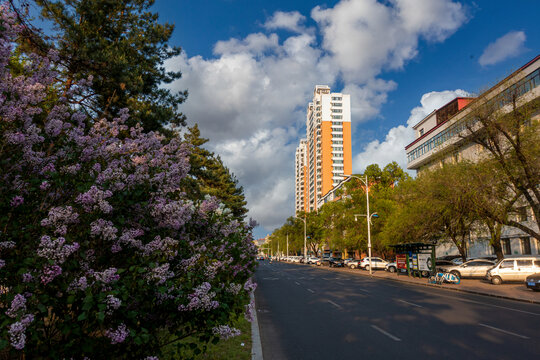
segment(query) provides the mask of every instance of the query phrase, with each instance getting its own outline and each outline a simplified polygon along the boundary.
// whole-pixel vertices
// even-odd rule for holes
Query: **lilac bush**
[[[178,137],[166,138],[157,133],[144,133],[140,127],[127,127],[128,109],[115,119],[93,118],[80,112],[72,100],[84,95],[86,83],[80,83],[64,93],[56,83],[56,54],[15,56],[14,44],[21,29],[7,5],[0,5],[0,279],[1,325],[0,352],[28,358],[153,358],[158,358],[166,344],[177,341],[180,346],[189,346],[181,339],[196,339],[204,341],[238,335],[238,330],[229,327],[230,319],[246,313],[251,317],[250,294],[256,286],[250,281],[255,265],[255,248],[250,234],[253,226],[234,219],[217,199],[210,197],[200,201],[190,201],[186,195],[186,180],[190,177],[189,154],[191,148]]]

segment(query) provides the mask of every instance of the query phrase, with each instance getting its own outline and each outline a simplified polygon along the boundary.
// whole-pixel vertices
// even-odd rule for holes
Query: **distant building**
[[[308,104],[306,118],[306,127],[307,135],[301,142],[297,151],[297,157],[302,146],[302,141],[306,143],[306,174],[304,174],[304,193],[296,195],[296,211],[304,210],[308,212],[318,209],[319,200],[343,180],[345,175],[352,175],[351,127],[350,94],[332,93],[328,85],[316,85],[312,101]],[[299,177],[300,173],[297,172],[296,183],[301,183]],[[304,196],[303,203],[299,200],[300,196]]]
[[[455,162],[463,160],[477,161],[485,155],[485,150],[479,145],[471,141],[465,136],[466,130],[464,123],[474,107],[474,98],[456,98],[441,108],[431,113],[413,127],[417,139],[405,147],[407,155],[408,169],[415,170],[419,173],[427,169],[438,167],[447,162]],[[508,104],[508,94],[518,91],[522,99],[530,101],[540,98],[540,55],[539,55],[483,94],[483,100],[496,101],[502,111],[506,111]],[[503,252],[507,254],[526,254],[535,253],[540,254],[540,242],[536,241],[531,245],[530,237],[522,231],[512,227],[504,227],[502,237]],[[471,238],[474,242],[470,250],[470,256],[476,256],[493,253],[490,244],[481,241],[482,235],[471,234]],[[521,217],[525,222],[532,213],[531,209],[524,209]],[[538,112],[533,118],[540,119]]]
[[[303,211],[308,212],[309,211],[308,200],[307,191],[308,193],[308,181],[307,152],[307,139],[301,139],[295,155],[295,209],[296,213]]]

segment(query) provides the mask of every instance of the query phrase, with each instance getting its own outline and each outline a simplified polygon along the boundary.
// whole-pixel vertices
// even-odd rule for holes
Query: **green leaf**
[[[78,321],[82,321],[87,319],[87,315],[86,312],[84,312],[80,314],[77,318]]]

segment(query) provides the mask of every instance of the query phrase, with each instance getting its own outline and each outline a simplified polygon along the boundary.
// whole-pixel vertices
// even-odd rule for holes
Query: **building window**
[[[424,129],[423,128],[419,130],[419,133],[421,137],[424,133]]]
[[[523,237],[519,240],[521,241],[521,246],[522,254],[531,254],[531,249],[530,238],[528,237]]]
[[[511,249],[510,239],[502,239],[501,241],[503,253],[505,255],[510,255],[512,254]]]
[[[342,119],[342,115],[332,115],[332,119]]]
[[[342,105],[342,103],[331,103],[331,105],[337,107],[341,107]]]
[[[517,221],[519,222],[523,222],[528,220],[527,211],[527,207],[521,207],[517,209]]]
[[[332,112],[335,113],[342,113],[342,109],[332,109]]]
[[[332,125],[335,125],[342,126],[342,122],[334,122],[336,121],[332,122]]]
[[[332,100],[335,101],[341,101],[342,99],[342,97],[332,97]]]
[[[333,138],[343,138],[343,135],[341,134],[333,134],[333,136],[332,134]]]
[[[343,141],[339,140],[334,140],[331,142],[335,145],[336,144],[343,144]]]

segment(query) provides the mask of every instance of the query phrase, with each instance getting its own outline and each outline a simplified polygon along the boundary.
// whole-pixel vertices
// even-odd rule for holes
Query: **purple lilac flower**
[[[111,221],[103,220],[105,219],[98,219],[90,224],[91,229],[90,233],[92,237],[101,236],[105,240],[114,241],[117,237],[116,233],[119,231],[118,230]]]
[[[17,207],[23,204],[24,202],[24,198],[21,196],[17,196],[19,195],[15,196],[11,199],[10,204],[13,207]]]
[[[106,303],[107,305],[107,314],[110,315],[121,306],[122,301],[114,296],[112,295],[107,295]]]
[[[65,239],[62,237],[60,237],[55,240],[51,239],[49,236],[45,235],[41,238],[39,247],[37,251],[38,256],[42,257],[60,264],[64,263],[67,258],[72,254],[79,249],[79,244],[75,242],[70,245],[65,243]]]
[[[50,187],[50,183],[46,180],[42,182],[40,186],[40,189],[44,191],[45,190],[46,190]]]
[[[251,297],[250,303],[247,305],[245,305],[245,311],[244,316],[247,321],[252,322],[254,320],[256,312],[254,300],[254,297]]]
[[[249,292],[253,292],[256,289],[257,285],[257,284],[253,282],[251,278],[249,279],[248,279],[244,285],[244,289]]]
[[[121,324],[116,330],[110,329],[105,332],[105,334],[110,340],[111,338],[111,344],[116,344],[124,342],[129,333],[127,329],[125,324]]]
[[[215,292],[209,292],[211,286],[207,281],[194,289],[193,293],[188,295],[189,303],[188,305],[180,305],[178,308],[179,311],[183,311],[202,310],[209,311],[214,309],[218,307],[219,303],[212,299],[216,296]]]
[[[0,269],[4,267],[5,265],[5,260],[1,259],[0,260]]]
[[[85,291],[88,286],[88,282],[86,277],[84,276],[74,280],[73,281],[68,287],[68,291],[78,290]]]
[[[213,328],[212,331],[214,335],[218,336],[222,339],[224,340],[241,335],[241,331],[239,329],[233,328],[227,325],[220,325],[218,326]]]
[[[53,266],[49,266],[45,267],[42,273],[41,277],[41,281],[43,284],[47,284],[51,282],[55,278],[59,275],[62,274],[62,269],[60,266],[56,265],[51,265]]]
[[[169,270],[170,264],[168,263],[163,264],[163,265],[156,267],[152,269],[151,270],[148,276],[149,281],[150,280],[154,280],[158,285],[162,284],[168,279],[174,276],[174,272],[170,271]]]
[[[11,304],[10,308],[5,312],[9,317],[14,318],[18,315],[18,313],[22,311],[22,312],[26,311],[26,299],[23,295],[19,294],[17,294],[12,301]]]
[[[41,221],[41,225],[44,227],[53,227],[55,230],[55,234],[64,235],[67,233],[67,226],[71,224],[75,224],[79,222],[78,215],[70,205],[65,207],[54,207],[49,210],[48,216]]]
[[[23,282],[27,283],[32,281],[34,279],[31,273],[25,273],[23,275],[22,274]]]
[[[21,320],[10,325],[8,332],[10,339],[10,343],[14,348],[18,350],[22,350],[25,346],[26,342],[26,337],[25,333],[26,329],[30,323],[34,321],[34,316],[30,314],[26,314]]]
[[[118,269],[114,268],[110,268],[100,272],[96,272],[93,274],[96,280],[101,282],[105,284],[108,284],[115,281],[119,280],[120,276],[116,273]]]

